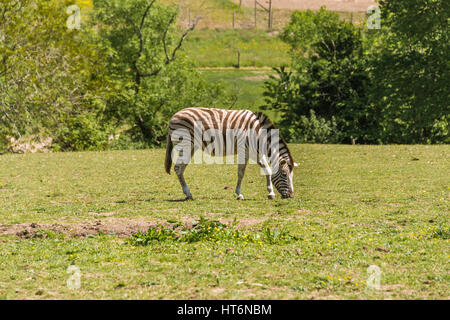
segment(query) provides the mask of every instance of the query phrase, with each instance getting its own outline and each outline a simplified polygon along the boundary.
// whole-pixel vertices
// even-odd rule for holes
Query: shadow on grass
[[[194,200],[182,199],[172,199],[166,200],[164,201],[171,202],[187,202],[191,201],[196,202],[196,201],[215,200],[220,200],[239,201],[260,201],[257,199],[251,199],[237,200],[234,198],[220,198],[216,197],[218,198],[195,198]]]
[[[148,199],[139,199],[119,200],[115,201],[115,203],[120,204],[130,204],[138,202],[155,202],[162,201],[174,203],[182,202],[186,202],[193,201],[194,203],[200,201],[207,201],[205,200],[216,201],[224,200],[233,201],[242,201],[247,202],[252,201],[257,202],[255,201],[259,201],[262,199],[256,199],[250,198],[252,199],[237,200],[234,198],[221,198],[218,197],[214,198],[195,198],[194,200],[184,199],[158,199],[154,198]]]

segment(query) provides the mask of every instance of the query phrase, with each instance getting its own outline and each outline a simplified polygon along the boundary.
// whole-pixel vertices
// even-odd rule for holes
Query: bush
[[[8,137],[28,139],[35,137],[49,137],[58,142],[57,149],[71,150],[71,146],[77,149],[98,149],[102,125],[95,118],[103,109],[102,97],[108,82],[103,78],[106,59],[95,32],[85,26],[80,30],[68,30],[66,24],[68,16],[64,11],[74,1],[66,0],[33,1],[29,0],[17,1],[0,0],[0,55],[2,59],[0,66],[0,142],[4,149],[8,147]],[[77,142],[78,137],[83,141]]]
[[[63,119],[63,123],[61,123],[60,128],[56,133],[53,145],[53,149],[56,151],[62,151],[105,150],[108,146],[108,140],[110,131],[106,128],[98,121],[97,116],[90,113],[84,113],[76,116],[68,116]]]
[[[293,13],[291,20],[282,33],[282,39],[291,46],[291,66],[289,71],[285,68],[275,69],[278,75],[266,83],[266,108],[281,111],[280,127],[289,128],[287,136],[294,141],[307,141],[312,139],[305,130],[305,119],[312,109],[316,116],[334,124],[340,133],[340,141],[346,143],[354,142],[363,143],[448,143],[450,114],[448,104],[450,97],[450,82],[448,68],[450,54],[447,28],[449,13],[447,2],[431,0],[415,0],[406,2],[394,1],[380,1],[383,21],[381,30],[364,30],[339,20],[337,14],[322,9],[317,12],[307,11]]]
[[[289,141],[297,143],[340,143],[342,138],[342,133],[338,130],[335,118],[333,117],[329,122],[323,118],[316,116],[315,112],[311,108],[309,117],[301,115],[300,119],[295,127],[289,127],[282,131],[283,136],[290,140]]]
[[[116,135],[110,141],[109,148],[107,149],[114,150],[137,150],[144,149],[148,147],[147,143],[144,141],[139,131],[137,130],[128,130]]]
[[[176,22],[178,10],[173,6],[168,6],[145,0],[96,0],[88,20],[83,18],[81,30],[68,30],[66,9],[74,1],[64,0],[34,1],[30,0],[16,1],[0,0],[0,55],[3,63],[0,68],[0,150],[8,150],[8,138],[42,136],[53,138],[53,149],[63,151],[102,150],[108,147],[110,135],[125,127],[129,129],[119,141],[112,141],[112,148],[160,146],[165,139],[169,118],[179,109],[195,106],[222,106],[229,101],[218,86],[207,83],[195,69],[192,63],[184,58],[180,49],[187,34],[180,35]]]
[[[364,54],[363,39],[360,31],[350,23],[340,21],[338,15],[321,8],[319,12],[307,11],[294,13],[282,36],[283,40],[290,44],[292,63],[289,71],[284,67],[275,69],[278,75],[266,83],[266,108],[281,111],[281,120],[279,124],[280,128],[289,128],[287,136],[291,141],[306,142],[345,142],[349,143],[356,140],[362,143],[371,143],[376,141],[376,132],[377,128],[376,113],[370,113],[367,104],[367,90],[370,80],[366,65],[367,59]]]

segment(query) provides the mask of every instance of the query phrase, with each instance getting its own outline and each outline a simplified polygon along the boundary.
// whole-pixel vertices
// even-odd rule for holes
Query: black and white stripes
[[[218,157],[220,161],[225,156],[228,164],[238,153],[238,180],[236,191],[239,200],[243,198],[240,188],[248,160],[252,160],[260,164],[267,179],[268,198],[273,199],[275,195],[272,186],[272,182],[284,198],[293,197],[293,168],[295,164],[284,140],[278,135],[278,131],[267,117],[260,113],[256,114],[248,110],[231,110],[204,108],[187,108],[176,113],[170,121],[167,142],[165,165],[166,170],[169,174],[175,154],[177,158],[174,168],[187,199],[193,199],[184,179],[184,171],[193,155],[195,164],[204,159],[195,152],[200,149],[210,155]]]

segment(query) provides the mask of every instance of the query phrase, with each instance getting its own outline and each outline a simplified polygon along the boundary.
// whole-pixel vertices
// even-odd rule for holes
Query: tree
[[[433,0],[409,0],[407,1],[380,1],[384,37],[378,48],[379,54],[375,56],[373,61],[375,81],[371,100],[377,103],[382,110],[384,131],[382,139],[387,142],[402,143],[450,143],[448,125],[450,118],[449,101],[450,88],[449,69],[450,55],[448,33],[448,22],[450,10],[450,5],[449,1]]]
[[[66,23],[67,19],[66,8],[72,3],[68,1],[51,0],[45,1],[15,0],[0,0],[0,140],[4,145],[7,137],[17,138],[25,135],[48,136],[52,137],[57,148],[62,149],[85,149],[86,145],[82,140],[89,141],[89,147],[102,148],[107,141],[107,134],[99,120],[103,106],[100,98],[103,85],[102,75],[103,71],[102,54],[95,43],[93,34],[88,31],[68,30]],[[78,119],[92,119],[96,125],[87,127],[75,137],[72,136],[71,123],[76,123]],[[97,136],[95,143],[91,143],[92,136]],[[74,139],[78,140],[78,147],[72,143]]]
[[[181,53],[183,42],[190,32],[194,30],[197,20],[185,30],[180,33],[175,24],[178,12],[176,8],[158,5],[152,0],[96,0],[94,4],[94,22],[98,28],[104,44],[108,49],[108,75],[114,84],[114,94],[109,95],[107,113],[120,124],[125,125],[128,129],[127,133],[137,140],[144,140],[147,146],[160,145],[165,139],[168,119],[178,110],[183,108],[202,105],[215,106],[224,103],[219,87],[207,84],[189,62],[185,59]]]
[[[348,22],[340,21],[338,14],[327,11],[323,6],[317,13],[310,10],[294,12],[289,23],[282,32],[282,39],[291,46],[291,55],[292,59],[290,71],[285,68],[275,69],[278,75],[266,84],[267,108],[281,111],[282,115],[280,126],[288,139],[301,142],[349,142],[357,140],[362,143],[376,142],[377,123],[374,114],[368,105],[366,92],[370,81],[367,62],[367,53],[364,47],[364,41],[360,30]],[[316,133],[307,134],[307,131],[321,124],[322,128]],[[310,141],[306,140],[300,135],[317,137]],[[308,125],[305,119],[309,119],[309,123],[317,125]]]

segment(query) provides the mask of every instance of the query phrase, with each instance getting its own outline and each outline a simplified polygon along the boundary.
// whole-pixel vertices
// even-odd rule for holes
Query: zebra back
[[[264,114],[260,112],[255,113],[249,110],[233,110],[209,108],[187,108],[177,112],[170,121],[169,126],[169,136],[176,130],[183,129],[188,130],[191,137],[191,141],[194,143],[194,139],[199,137],[195,135],[196,123],[200,122],[203,130],[214,129],[222,133],[222,141],[226,144],[226,138],[227,130],[240,130],[245,131],[252,130],[260,135],[261,129],[265,129],[269,138],[267,145],[268,150],[264,150],[265,154],[271,155],[270,140],[270,131],[276,128],[270,119]],[[283,138],[279,135],[279,159],[283,159],[293,165],[294,162],[286,143]],[[197,142],[204,150],[208,143],[202,140]],[[248,148],[248,143],[246,140],[246,148]],[[168,145],[170,145],[169,140],[168,136]],[[257,149],[257,152],[262,151]]]

